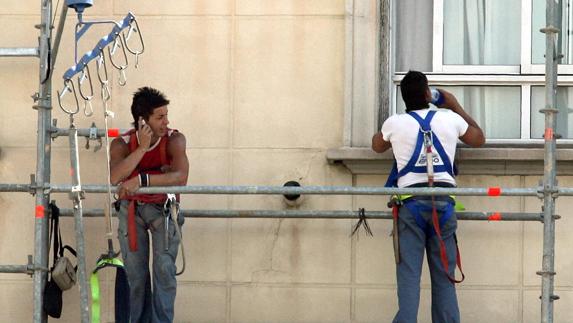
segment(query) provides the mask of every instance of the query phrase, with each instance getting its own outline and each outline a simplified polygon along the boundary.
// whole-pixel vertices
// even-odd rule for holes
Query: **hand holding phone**
[[[146,124],[145,120],[141,117],[140,117],[138,122],[139,124],[138,135],[139,141],[139,145],[145,150],[149,149],[151,142],[151,140],[153,133],[150,126]]]

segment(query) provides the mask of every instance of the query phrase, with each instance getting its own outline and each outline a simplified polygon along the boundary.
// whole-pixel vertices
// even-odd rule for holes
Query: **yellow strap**
[[[97,274],[99,269],[102,269],[105,265],[109,265],[123,267],[124,265],[120,259],[116,258],[103,258],[98,261],[96,265],[96,269],[92,273],[90,277],[91,292],[92,298],[92,323],[100,323],[100,295],[99,280]]]
[[[99,323],[100,321],[100,298],[99,281],[97,276],[97,272],[93,272],[90,277],[90,281],[92,298],[92,323]]]

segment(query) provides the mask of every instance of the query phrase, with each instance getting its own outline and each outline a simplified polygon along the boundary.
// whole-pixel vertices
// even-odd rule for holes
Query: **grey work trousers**
[[[169,247],[165,249],[165,222],[161,220],[163,216],[163,206],[158,204],[139,204],[136,208],[136,214],[137,240],[138,251],[129,250],[127,219],[128,202],[122,200],[119,215],[118,237],[130,287],[130,304],[131,322],[146,323],[174,322],[174,306],[177,285],[176,278],[176,260],[180,239],[176,233],[173,221],[169,220]],[[151,233],[153,258],[152,271],[153,281],[151,278],[149,265],[150,245],[148,228]]]
[[[439,240],[432,227],[432,202],[428,200],[419,200],[405,203],[416,203],[400,207],[399,218],[399,238],[401,262],[396,266],[397,280],[397,289],[399,309],[392,323],[416,323],[420,298],[420,283],[424,252],[426,251],[431,280],[431,311],[433,323],[460,323],[460,317],[455,287],[454,283],[450,281],[445,273],[440,256]],[[450,218],[440,224],[441,232],[446,248],[450,276],[453,277],[456,266],[456,244],[454,236],[457,226],[457,219],[454,212]],[[453,204],[449,201],[438,200],[435,204],[440,219],[444,219],[444,215],[449,212],[453,212]]]

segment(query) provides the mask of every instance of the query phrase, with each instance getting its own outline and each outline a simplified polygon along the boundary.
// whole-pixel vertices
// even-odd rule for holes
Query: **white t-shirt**
[[[418,122],[411,116],[407,114],[400,114],[392,116],[385,121],[382,128],[383,139],[391,143],[393,152],[397,163],[398,171],[402,170],[407,164],[411,158],[414,152],[420,127]],[[456,113],[448,109],[438,109],[430,124],[432,130],[438,138],[453,166],[456,147],[459,137],[464,135],[468,128],[468,123],[460,116]],[[419,183],[427,182],[427,174],[411,172],[399,178],[398,183],[398,187],[404,187]],[[446,172],[436,172],[433,179],[437,182],[446,182],[455,185],[455,179]],[[423,148],[415,166],[425,166],[425,153]],[[434,166],[443,165],[434,146],[433,152],[434,154]],[[423,120],[430,109],[414,110]]]

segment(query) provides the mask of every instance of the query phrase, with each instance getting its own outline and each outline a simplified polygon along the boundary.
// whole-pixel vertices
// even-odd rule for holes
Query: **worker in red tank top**
[[[174,318],[174,305],[177,285],[175,275],[177,270],[175,265],[180,239],[175,233],[175,226],[182,224],[182,217],[175,225],[169,217],[163,217],[163,204],[166,199],[166,194],[137,194],[138,188],[149,186],[175,186],[186,185],[189,167],[186,152],[186,141],[184,135],[175,130],[168,128],[168,110],[169,100],[158,90],[148,87],[142,87],[134,94],[131,107],[134,129],[112,141],[110,148],[111,183],[118,186],[118,195],[120,200],[118,237],[130,286],[130,304],[131,322],[172,322]],[[151,279],[149,263],[150,246],[153,251],[153,279]],[[152,236],[150,245],[149,232]]]

